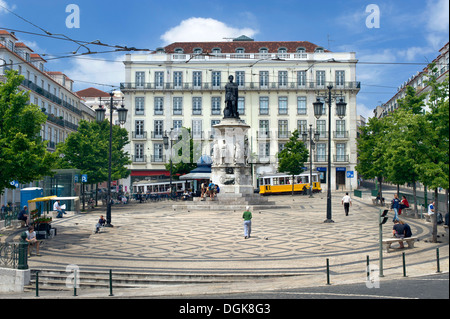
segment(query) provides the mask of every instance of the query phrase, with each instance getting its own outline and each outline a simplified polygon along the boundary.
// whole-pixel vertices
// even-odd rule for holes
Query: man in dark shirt
[[[406,225],[402,224],[398,219],[394,221],[393,234],[394,237],[403,239],[404,237],[405,239],[405,226]],[[401,240],[400,243],[400,248],[404,248],[403,242]]]

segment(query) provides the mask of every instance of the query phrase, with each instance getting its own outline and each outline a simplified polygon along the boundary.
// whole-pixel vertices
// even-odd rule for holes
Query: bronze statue
[[[228,77],[229,81],[225,87],[225,102],[226,106],[224,110],[224,118],[233,118],[240,119],[238,109],[238,86],[237,84],[233,82],[233,76],[231,75]]]

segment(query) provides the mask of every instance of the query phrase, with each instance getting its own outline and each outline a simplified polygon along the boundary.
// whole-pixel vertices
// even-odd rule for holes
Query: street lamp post
[[[312,150],[315,149],[315,142],[313,141],[317,141],[319,138],[320,133],[316,130],[313,136],[312,129],[312,124],[310,124],[309,133],[310,153],[309,158],[310,156],[310,168],[309,166],[310,176],[309,180],[310,184],[309,193],[310,197],[313,197],[313,191],[312,172]],[[302,133],[303,142],[305,143],[307,141],[308,133],[306,133],[306,131]]]
[[[172,167],[173,169],[172,160],[172,154],[173,148],[172,150],[173,145],[172,134],[173,129],[171,129],[169,133],[170,136],[168,136],[166,131],[164,132],[163,141],[164,146],[166,150],[168,149],[169,145],[169,139],[170,141],[170,183],[170,197],[172,198],[173,193],[172,178]]]
[[[328,156],[327,179],[327,219],[323,222],[328,223],[333,223],[332,216],[331,191],[331,115],[332,93],[333,85],[329,84],[327,87],[328,91],[328,95],[327,99],[328,105]],[[345,116],[346,110],[346,104],[341,97],[339,102],[336,103],[337,116],[341,119]],[[318,99],[314,104],[314,110],[316,118],[320,118],[322,114],[323,107],[323,103]]]
[[[127,110],[123,103],[123,97],[122,100],[122,104],[120,108],[114,108],[114,93],[112,91],[110,94],[110,117],[109,148],[108,170],[107,195],[107,203],[106,222],[105,227],[114,227],[111,223],[111,182],[112,160],[112,141],[113,119],[113,113],[114,109],[118,112],[118,120],[121,126],[126,122],[127,114]],[[100,104],[98,109],[96,109],[96,119],[98,123],[104,122],[106,110],[101,104],[102,100],[100,97]]]

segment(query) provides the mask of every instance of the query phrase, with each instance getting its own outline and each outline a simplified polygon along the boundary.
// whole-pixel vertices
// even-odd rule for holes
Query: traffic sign
[[[82,174],[82,178],[81,179],[82,183],[87,183],[88,179],[87,174]]]
[[[354,176],[354,171],[347,171],[347,178],[353,178]]]

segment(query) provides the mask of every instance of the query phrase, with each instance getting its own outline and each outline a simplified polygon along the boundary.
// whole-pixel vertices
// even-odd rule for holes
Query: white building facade
[[[225,103],[224,88],[231,74],[239,87],[239,97],[238,110],[242,121],[251,126],[248,134],[250,151],[252,155],[254,188],[258,187],[256,178],[263,174],[277,172],[277,154],[284,146],[293,131],[308,132],[310,125],[320,132],[320,138],[315,143],[315,149],[312,154],[313,170],[321,172],[323,189],[327,189],[328,137],[328,104],[324,103],[325,114],[318,119],[314,116],[313,102],[328,94],[328,86],[333,85],[332,93],[334,98],[341,98],[347,103],[346,114],[342,119],[336,116],[336,99],[332,100],[331,119],[331,190],[356,188],[356,175],[350,180],[345,172],[353,171],[356,164],[356,144],[357,126],[356,99],[360,86],[356,79],[356,67],[357,61],[353,52],[330,52],[312,43],[303,41],[281,42],[258,42],[244,36],[229,42],[173,43],[150,54],[135,54],[125,56],[125,83],[120,84],[125,97],[125,105],[129,109],[126,127],[130,134],[129,152],[132,160],[130,182],[163,178],[168,175],[165,165],[170,159],[170,149],[166,150],[163,143],[163,136],[184,127],[189,128],[196,147],[195,162],[202,154],[211,155],[214,130],[211,128],[222,120]],[[309,170],[309,159],[305,166]],[[306,145],[309,150],[309,136]]]

